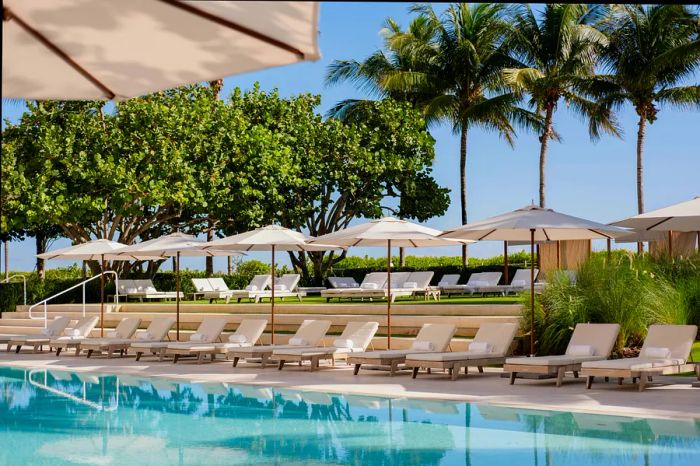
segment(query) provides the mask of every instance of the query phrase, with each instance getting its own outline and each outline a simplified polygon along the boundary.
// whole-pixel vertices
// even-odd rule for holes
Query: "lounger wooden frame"
[[[512,386],[519,372],[528,373],[540,374],[552,376],[556,376],[556,387],[560,387],[567,372],[572,372],[575,378],[578,378],[581,370],[581,362],[575,363],[558,364],[540,365],[514,364],[503,364],[503,371],[507,373],[510,372],[509,382]]]
[[[625,378],[631,378],[634,384],[638,378],[639,382],[638,388],[640,392],[644,390],[649,382],[653,381],[653,376],[660,375],[670,375],[696,371],[695,364],[686,363],[666,366],[641,369],[622,369],[600,368],[582,368],[582,375],[587,376],[586,387],[590,390],[595,378],[595,377],[618,378],[618,383],[620,386]],[[698,380],[700,380],[700,373],[698,373]]]
[[[416,378],[420,368],[426,368],[430,374],[430,369],[439,369],[448,370],[452,380],[457,380],[460,371],[464,368],[464,374],[468,376],[468,367],[477,367],[480,374],[483,373],[483,366],[498,365],[503,364],[506,358],[505,356],[496,356],[490,357],[445,361],[413,360],[406,358],[405,365],[412,368],[412,378]]]

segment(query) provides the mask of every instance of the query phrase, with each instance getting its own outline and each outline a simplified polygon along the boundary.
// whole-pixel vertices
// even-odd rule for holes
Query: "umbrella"
[[[175,257],[176,289],[176,337],[179,341],[180,305],[180,258],[182,255],[191,256],[211,256],[234,255],[242,255],[240,251],[212,249],[202,249],[201,247],[207,243],[198,239],[191,235],[187,235],[179,232],[163,236],[127,247],[119,250],[118,255],[122,257],[127,257],[131,259],[153,259],[154,256],[158,258],[165,257]]]
[[[391,349],[391,245],[402,247],[440,246],[464,244],[464,241],[459,241],[437,238],[441,231],[391,217],[386,217],[317,237],[312,243],[319,242],[335,244],[342,246],[378,246],[387,248],[387,347]]]
[[[206,250],[211,249],[226,250],[230,249],[248,251],[271,251],[271,341],[274,345],[275,273],[275,250],[294,251],[318,251],[338,249],[338,246],[322,244],[311,245],[307,243],[311,238],[307,237],[301,233],[276,225],[268,225],[254,230],[213,241],[203,248]]]
[[[316,2],[268,2],[153,0],[88,1],[82,0],[4,0],[3,6],[2,98],[81,100],[123,99],[197,82],[215,80],[230,75],[308,60],[317,60],[320,56],[317,43],[319,6]]]
[[[105,239],[98,239],[44,253],[37,255],[39,258],[48,260],[55,259],[94,260],[100,261],[100,266],[103,272],[100,276],[100,290],[101,288],[100,307],[101,337],[104,335],[104,278],[105,258],[116,260],[130,260],[119,256],[115,254],[127,246],[123,244]]]
[[[651,232],[657,231],[668,232],[669,250],[669,255],[672,256],[673,249],[672,242],[672,231],[685,232],[697,232],[700,237],[700,196],[693,199],[666,207],[638,215],[613,223],[613,225]]]
[[[534,324],[534,243],[540,241],[580,240],[591,239],[609,239],[629,232],[624,229],[587,220],[556,212],[552,210],[531,205],[517,210],[449,230],[440,236],[444,238],[480,240],[518,241],[529,240],[531,248],[531,273],[530,294],[531,316],[531,354],[534,354],[534,343],[535,339]]]

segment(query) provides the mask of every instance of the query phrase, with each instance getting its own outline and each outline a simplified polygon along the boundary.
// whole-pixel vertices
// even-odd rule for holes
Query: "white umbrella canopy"
[[[317,237],[312,243],[330,243],[342,246],[364,246],[387,247],[387,347],[391,349],[391,246],[403,247],[448,246],[461,245],[468,241],[439,238],[441,231],[392,217],[384,217],[338,231]]]
[[[271,343],[274,344],[275,328],[275,250],[294,251],[319,251],[341,249],[338,245],[320,244],[309,244],[310,238],[296,231],[276,225],[269,225],[254,230],[212,241],[204,249],[213,249],[222,250],[231,249],[249,251],[271,251]]]
[[[534,243],[540,241],[579,240],[594,239],[611,239],[628,233],[628,230],[619,227],[603,224],[556,212],[552,210],[531,205],[526,207],[480,221],[460,226],[447,231],[440,236],[444,238],[482,240],[518,241],[529,240],[531,248],[531,271],[530,290],[531,324],[530,330],[531,336],[531,354],[535,354],[534,307]]]
[[[81,100],[123,99],[197,82],[215,80],[231,75],[308,60],[317,60],[320,56],[317,42],[318,2],[271,2],[152,0],[3,0],[3,98]]]
[[[696,197],[690,200],[652,211],[641,214],[613,223],[613,225],[648,231],[667,231],[690,232],[700,231],[700,197]]]
[[[48,260],[54,259],[81,260],[102,260],[106,257],[111,259],[113,254],[127,246],[121,243],[116,242],[105,239],[99,239],[90,241],[36,255],[38,258]]]

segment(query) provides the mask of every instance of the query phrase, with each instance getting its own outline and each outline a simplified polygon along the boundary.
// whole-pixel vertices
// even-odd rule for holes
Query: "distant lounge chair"
[[[255,300],[257,295],[270,286],[272,277],[268,274],[261,274],[259,275],[255,275],[245,289],[241,290],[230,290],[232,298],[235,298],[239,304],[242,299],[248,299]]]
[[[483,372],[483,366],[490,365],[502,364],[510,350],[518,328],[518,324],[512,323],[482,323],[479,328],[467,351],[463,352],[422,353],[407,354],[404,366],[413,368],[413,378],[415,378],[421,368],[431,369],[433,368],[448,369],[453,381],[456,380],[461,369],[464,368],[466,376],[469,367],[477,367],[479,372]]]
[[[283,299],[286,297],[296,297],[300,302],[305,295],[306,297],[306,292],[297,290],[297,286],[300,280],[300,274],[285,274],[275,280],[275,299]],[[264,290],[259,292],[255,298],[256,302],[266,299],[272,299],[272,290]]]
[[[109,357],[111,357],[112,351],[110,351],[110,342],[115,340],[120,341],[129,340],[137,330],[141,322],[141,318],[131,317],[127,317],[122,319],[114,330],[106,332],[107,338],[86,338],[81,344],[81,350],[86,350],[88,359],[94,351],[102,352],[103,350],[107,351]],[[123,357],[124,349],[119,349],[120,352]]]
[[[531,373],[557,376],[556,386],[560,387],[566,372],[572,372],[577,377],[583,363],[587,361],[595,361],[608,359],[611,353],[618,336],[620,326],[616,324],[592,324],[578,323],[575,328],[564,355],[559,355],[532,357],[508,358],[504,367],[504,372],[510,372],[510,383],[513,384],[518,373]]]
[[[234,333],[229,336],[227,342],[219,343],[208,343],[192,344],[174,343],[167,346],[166,355],[173,355],[173,363],[177,363],[180,357],[185,356],[196,356],[199,363],[203,361],[206,355],[210,355],[213,362],[216,354],[225,354],[231,349],[255,346],[265,329],[268,322],[266,319],[243,319]]]
[[[348,354],[364,352],[370,344],[379,327],[378,322],[371,322],[353,321],[348,322],[342,334],[333,341],[333,345],[328,347],[290,348],[279,349],[273,352],[272,358],[279,361],[279,369],[281,370],[286,362],[296,362],[311,361],[310,371],[318,369],[320,359],[331,360],[334,366],[336,359],[347,359]]]
[[[225,299],[227,303],[230,300],[232,292],[221,277],[215,278],[193,278],[192,283],[196,290],[193,296],[195,301],[199,295],[204,299],[209,299],[210,303],[216,300]]]
[[[60,336],[64,331],[70,322],[70,318],[63,316],[57,316],[51,321],[38,334],[24,335],[16,335],[8,336],[7,343],[7,352],[11,351],[12,346],[16,344],[16,351],[18,354],[22,346],[32,346],[34,354],[39,350],[43,350],[43,345],[48,344],[51,338]]]
[[[442,353],[447,349],[452,338],[456,330],[456,326],[452,324],[424,324],[418,333],[413,343],[411,348],[394,350],[386,350],[367,352],[352,354],[348,356],[348,364],[355,364],[354,373],[356,376],[363,364],[369,364],[389,367],[391,376],[395,375],[398,365],[404,363],[408,354],[414,354],[418,352]]]
[[[454,295],[467,294],[472,295],[476,293],[495,292],[502,292],[492,287],[497,287],[499,281],[502,275],[502,272],[476,272],[471,274],[466,284],[461,284],[446,286],[442,286],[442,292],[449,296]]]
[[[56,349],[56,356],[59,356],[63,349],[75,348],[75,355],[78,356],[81,350],[80,348],[81,342],[88,338],[93,329],[95,328],[99,320],[98,316],[87,316],[80,319],[73,328],[66,329],[63,336],[53,338],[48,342],[49,346]]]
[[[328,277],[327,279],[333,289],[338,289],[359,288],[360,284],[356,282],[353,277]]]
[[[491,290],[500,292],[505,295],[511,293],[515,293],[529,291],[531,282],[531,269],[517,269],[510,284],[496,286]],[[535,281],[538,278],[539,270],[535,267],[534,272]]]
[[[227,355],[228,359],[233,358],[233,367],[236,367],[241,358],[260,358],[262,367],[265,368],[268,360],[274,352],[281,349],[294,348],[317,347],[330,327],[332,321],[326,320],[304,320],[301,325],[292,338],[289,339],[289,343],[285,345],[277,345],[257,346],[241,348],[235,348],[229,349]]]
[[[81,346],[82,350],[88,350],[87,357],[90,357],[94,351],[102,352],[106,352],[109,358],[115,352],[119,351],[122,356],[127,352],[129,347],[136,341],[141,342],[156,342],[163,341],[167,336],[170,330],[175,323],[175,318],[171,316],[155,316],[145,331],[135,331],[139,324],[130,332],[131,328],[127,332],[126,324],[123,320],[115,330],[119,335],[114,337],[94,339],[87,339]],[[124,326],[124,332],[119,328]]]
[[[135,298],[141,301],[153,299],[177,299],[177,292],[174,291],[170,292],[158,291],[155,287],[150,279],[121,279],[119,282],[119,295],[123,295],[127,301],[130,298]],[[184,294],[180,291],[180,297],[183,298]]]
[[[322,291],[321,296],[325,298],[328,302],[333,298],[341,299],[346,298],[352,299],[358,297],[362,297],[357,293],[370,290],[381,290],[385,287],[387,280],[387,272],[373,272],[365,275],[363,280],[359,287],[347,288],[335,288]]]
[[[653,325],[648,328],[648,333],[641,350],[639,357],[600,361],[594,361],[584,362],[581,367],[581,374],[587,377],[587,388],[590,389],[595,377],[616,377],[620,386],[625,378],[631,378],[633,382],[639,379],[639,391],[643,391],[648,383],[654,375],[660,375],[675,374],[693,371],[695,366],[687,363],[698,329],[696,325]]]
[[[139,361],[144,353],[150,353],[154,355],[158,355],[160,361],[163,361],[167,349],[174,345],[178,345],[178,349],[181,350],[197,345],[214,343],[219,337],[224,328],[227,323],[227,319],[223,317],[206,316],[203,319],[195,333],[191,335],[189,342],[174,343],[163,341],[154,342],[148,341],[133,341],[130,346],[136,353],[136,361]]]

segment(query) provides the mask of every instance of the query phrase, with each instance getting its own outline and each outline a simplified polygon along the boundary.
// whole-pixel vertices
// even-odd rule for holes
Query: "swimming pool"
[[[620,464],[681,465],[700,464],[700,420],[673,421],[518,409],[470,403],[360,397],[240,385],[182,383],[165,379],[7,368],[0,369],[0,465],[42,464],[150,464],[252,464],[471,465],[597,465]]]

